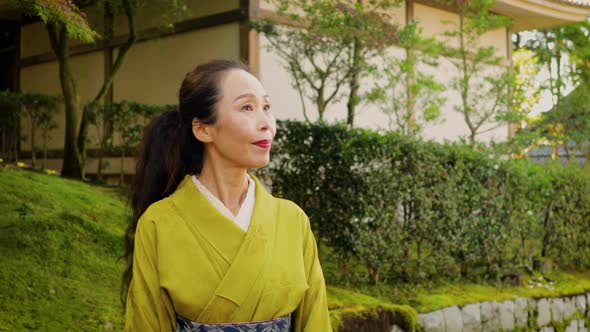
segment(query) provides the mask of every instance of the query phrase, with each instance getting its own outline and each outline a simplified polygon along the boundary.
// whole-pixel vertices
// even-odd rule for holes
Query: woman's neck
[[[216,167],[210,163],[205,162],[201,171],[197,177],[200,182],[216,197],[226,206],[233,215],[237,215],[247,192],[248,184],[247,170],[240,168],[228,168]]]

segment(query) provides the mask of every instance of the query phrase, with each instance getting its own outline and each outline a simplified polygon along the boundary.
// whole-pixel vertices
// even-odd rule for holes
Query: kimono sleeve
[[[305,270],[309,287],[294,314],[295,318],[295,332],[331,332],[332,330],[327,302],[326,288],[323,274],[318,257],[317,245],[309,224],[309,220],[302,211],[305,220],[303,238],[304,241],[303,246],[304,251],[303,254]]]
[[[139,220],[136,228],[133,261],[133,273],[127,296],[125,324],[125,331],[174,331],[176,323],[176,315],[171,301],[167,293],[160,285],[158,273],[157,238],[156,225],[154,221],[147,218],[144,214]]]

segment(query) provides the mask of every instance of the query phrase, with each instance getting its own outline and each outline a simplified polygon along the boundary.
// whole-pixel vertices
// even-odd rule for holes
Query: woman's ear
[[[211,134],[211,127],[206,124],[205,124],[196,118],[195,117],[192,121],[192,132],[196,139],[204,143],[208,143],[212,141],[213,140]]]

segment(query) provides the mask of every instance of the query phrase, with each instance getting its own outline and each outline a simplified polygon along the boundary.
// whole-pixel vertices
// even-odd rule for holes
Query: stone
[[[494,332],[500,330],[501,324],[499,319],[498,304],[496,301],[490,301],[486,302],[481,302],[481,316],[483,328],[483,332]]]
[[[401,328],[396,325],[393,325],[391,332],[404,332]]]
[[[544,327],[540,330],[538,331],[541,332],[555,332],[555,329],[551,326],[547,326],[549,327]]]
[[[578,332],[578,322],[577,320],[573,320],[566,326],[565,331],[566,332]]]
[[[420,325],[424,328],[424,332],[445,332],[444,318],[442,310],[439,310],[432,312],[418,315],[418,321]]]
[[[444,317],[445,324],[445,328],[447,332],[452,331],[462,331],[463,325],[462,315],[461,311],[458,306],[453,306],[451,307],[447,307],[442,309]]]
[[[462,317],[463,323],[463,332],[481,332],[482,326],[480,304],[476,303],[477,304],[469,304],[464,306],[461,310]]]
[[[569,297],[563,299],[564,308],[563,315],[563,321],[567,321],[573,318],[573,317],[576,312],[576,307],[575,298],[571,297]]]
[[[538,300],[536,304],[537,310],[537,315],[536,324],[540,327],[548,325],[551,321],[551,307],[548,300],[545,298],[541,298],[543,299]]]
[[[563,321],[564,311],[565,311],[563,299],[559,298],[554,298],[550,300],[551,312],[551,317],[554,322],[561,322]]]
[[[526,298],[518,298],[514,300],[514,306],[515,326],[518,327],[526,327],[528,324],[528,314],[529,316],[528,307],[528,302]]]
[[[499,314],[499,318],[501,326],[504,331],[512,331],[515,326],[514,307],[514,303],[511,301],[505,301],[500,303],[498,307]]]
[[[588,327],[585,326],[585,321],[583,320],[579,320],[578,325],[578,331],[581,332],[588,332]]]
[[[586,298],[584,295],[580,295],[576,297],[576,308],[580,314],[584,315],[585,316],[586,315],[586,311],[587,305]]]

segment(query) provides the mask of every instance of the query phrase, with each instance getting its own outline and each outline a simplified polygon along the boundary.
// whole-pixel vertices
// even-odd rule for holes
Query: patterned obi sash
[[[175,332],[292,332],[291,319],[291,315],[282,317],[271,320],[251,322],[235,323],[209,324],[199,323],[191,321],[177,315],[177,324]]]

